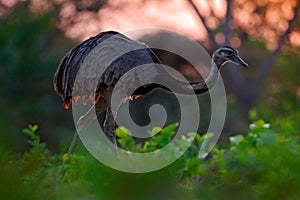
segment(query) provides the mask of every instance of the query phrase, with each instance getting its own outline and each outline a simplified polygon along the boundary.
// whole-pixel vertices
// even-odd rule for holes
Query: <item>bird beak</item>
[[[248,64],[244,61],[238,56],[236,56],[232,58],[232,61],[244,67],[248,67]]]

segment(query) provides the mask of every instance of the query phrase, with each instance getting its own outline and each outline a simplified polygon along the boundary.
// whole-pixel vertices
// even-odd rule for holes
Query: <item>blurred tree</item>
[[[252,36],[264,40],[271,51],[260,64],[249,60],[250,66],[255,68],[254,75],[250,78],[243,74],[238,68],[228,67],[225,70],[226,76],[228,77],[229,87],[241,106],[247,116],[249,109],[255,105],[256,101],[264,79],[274,64],[274,62],[286,42],[289,38],[293,26],[298,18],[300,3],[299,1],[274,1],[270,2],[264,1],[252,1],[238,0],[233,2],[232,0],[226,0],[226,12],[224,17],[219,19],[215,17],[214,18],[218,20],[218,26],[221,29],[213,29],[209,27],[207,19],[209,16],[204,16],[199,10],[193,0],[188,0],[206,29],[213,49],[214,49],[221,45],[229,45],[236,46],[243,42],[247,37]],[[299,34],[299,30],[294,32],[295,34]],[[250,52],[245,50],[245,55]],[[210,7],[211,10],[213,14],[213,7]],[[289,40],[290,44],[294,41]]]
[[[228,86],[230,90],[236,98],[245,114],[247,114],[249,109],[256,104],[257,97],[262,85],[264,79],[274,64],[275,60],[285,44],[300,45],[300,35],[298,15],[300,2],[295,0],[262,1],[260,0],[222,0],[206,1],[190,0],[177,2],[168,0],[160,1],[156,0],[148,1],[135,0],[134,2],[126,0],[117,1],[113,0],[108,0],[105,7],[101,7],[97,12],[85,11],[80,13],[76,13],[77,9],[76,3],[68,2],[61,11],[61,23],[60,27],[71,37],[77,37],[86,38],[88,34],[110,28],[122,30],[126,30],[144,26],[160,26],[166,28],[170,28],[181,31],[195,38],[195,34],[199,34],[200,41],[204,44],[211,50],[223,45],[230,45],[237,47],[250,40],[262,41],[265,43],[266,49],[262,47],[262,52],[270,51],[260,63],[249,60],[253,73],[252,77],[243,73],[240,69],[232,67],[226,67],[224,71],[227,78]],[[243,54],[252,58],[251,51],[241,48]],[[203,32],[207,33],[206,37],[200,36]],[[186,24],[193,24],[191,27]],[[135,18],[137,14],[140,18]]]
[[[0,5],[0,69],[0,105],[1,109],[0,118],[0,128],[2,136],[0,140],[1,145],[9,146],[15,149],[22,149],[23,145],[20,145],[20,130],[29,123],[38,123],[45,134],[42,139],[50,139],[47,141],[54,141],[58,134],[52,134],[57,130],[56,121],[66,120],[66,115],[61,112],[59,99],[56,99],[53,90],[52,82],[53,76],[60,59],[67,50],[74,45],[71,41],[66,39],[61,31],[56,28],[56,23],[57,11],[55,7],[50,7],[42,12],[35,12],[30,1],[23,1],[17,2],[13,5],[4,4],[1,0]]]

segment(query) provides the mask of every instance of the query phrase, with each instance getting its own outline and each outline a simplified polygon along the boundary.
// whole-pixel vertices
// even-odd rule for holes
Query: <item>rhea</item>
[[[105,133],[116,146],[115,121],[110,102],[113,89],[120,78],[128,71],[140,65],[147,64],[160,64],[161,62],[151,49],[143,43],[131,39],[120,33],[113,31],[107,32],[103,32],[83,42],[68,52],[63,58],[59,65],[54,77],[54,89],[62,98],[66,109],[68,109],[72,103],[76,103],[78,98],[82,98],[83,103],[92,98],[95,107],[92,106],[85,114],[80,117],[77,123],[77,129],[79,132],[87,128],[92,121],[95,120],[95,111],[97,116],[104,111],[106,111],[103,127]],[[202,81],[194,83],[187,83],[175,77],[166,70],[155,70],[150,73],[142,73],[137,77],[130,76],[127,83],[122,86],[124,90],[131,88],[131,84],[143,78],[157,79],[161,78],[178,87],[178,92],[184,94],[190,94],[192,89],[195,94],[200,94],[209,90],[216,82],[218,78],[220,69],[225,63],[230,61],[242,66],[247,67],[247,63],[240,58],[237,50],[229,46],[225,46],[218,49],[212,54],[211,69],[209,76]],[[165,86],[157,84],[148,84],[137,89],[133,94],[129,94],[124,101],[128,99],[133,99],[141,97],[156,89],[169,90]],[[75,84],[76,75],[83,72],[86,74],[80,80],[80,90]],[[123,48],[127,48],[124,54],[117,57],[118,53],[114,54],[115,51],[119,51]],[[101,77],[95,79],[96,73],[103,68]],[[74,96],[73,91],[77,87],[78,92]]]

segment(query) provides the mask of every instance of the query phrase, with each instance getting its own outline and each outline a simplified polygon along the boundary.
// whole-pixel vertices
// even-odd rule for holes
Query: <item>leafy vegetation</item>
[[[65,174],[63,178],[59,178],[59,174],[62,160],[66,159],[66,155],[59,155],[52,153],[46,148],[46,144],[41,142],[37,133],[38,125],[30,125],[22,131],[28,138],[28,142],[31,147],[28,151],[21,155],[17,156],[1,149],[0,182],[0,199],[12,199],[16,198],[27,199],[36,199],[47,193],[49,199],[57,198],[62,199],[76,198],[101,199],[131,198],[146,199],[152,199],[162,195],[167,199],[173,198],[178,199],[220,198],[225,199],[298,199],[300,195],[300,144],[299,137],[277,132],[270,127],[271,125],[259,120],[250,125],[250,133],[246,135],[238,135],[231,137],[227,145],[222,148],[215,146],[206,159],[200,159],[198,154],[205,137],[192,133],[177,142],[184,142],[194,137],[194,141],[182,157],[168,167],[159,171],[143,174],[130,174],[116,171],[101,164],[88,154],[82,147],[78,146],[77,151],[68,157],[69,161],[65,166]],[[165,145],[170,141],[176,127],[175,123],[163,129],[152,130],[151,134],[159,134],[143,144],[136,143],[129,134],[129,130],[122,128],[117,129],[120,145],[124,149],[142,152],[148,152]]]

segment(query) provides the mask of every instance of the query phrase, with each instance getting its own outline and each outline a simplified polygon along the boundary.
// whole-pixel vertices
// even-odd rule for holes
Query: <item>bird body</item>
[[[64,102],[65,108],[69,108],[72,101],[75,103],[80,96],[83,100],[85,103],[94,94],[98,96],[103,96],[107,88],[113,85],[128,71],[138,65],[150,63],[161,63],[151,50],[144,44],[130,39],[123,35],[113,31],[100,33],[100,34],[85,41],[76,47],[70,50],[63,58],[54,76],[54,88],[57,93],[62,96]],[[74,87],[76,76],[80,77],[77,85],[81,87],[80,89]],[[78,93],[74,96],[73,92],[74,90]],[[98,78],[98,74],[102,74],[102,76]],[[109,40],[110,36],[114,39]],[[95,93],[96,86],[97,88]]]
[[[138,66],[146,64],[160,64],[161,62],[150,48],[145,44],[131,39],[120,33],[112,31],[103,32],[96,36],[85,41],[69,51],[64,57],[59,65],[54,77],[54,90],[62,97],[65,108],[69,108],[72,102],[75,104],[78,98],[82,98],[84,103],[88,100],[92,98],[95,105],[97,115],[106,110],[106,115],[103,126],[105,132],[112,140],[116,145],[115,127],[114,116],[111,109],[111,96],[115,86],[124,74]],[[203,81],[189,84],[177,78],[162,68],[151,68],[147,71],[140,70],[138,74],[127,77],[125,83],[120,90],[132,91],[132,89],[138,89],[132,94],[128,94],[127,98],[133,98],[142,96],[158,88],[170,90],[164,86],[157,84],[148,84],[138,88],[130,88],[137,85],[145,78],[150,83],[157,79],[165,80],[169,84],[175,85],[179,88],[178,92],[184,94],[192,94],[190,89],[197,94],[203,93],[210,89],[218,79],[219,70],[226,62],[231,61],[239,64],[243,66],[248,66],[238,55],[238,51],[231,47],[225,46],[215,51],[212,57],[211,74]],[[91,121],[95,120],[94,109],[93,107],[77,121],[77,129],[79,132],[87,127]]]

